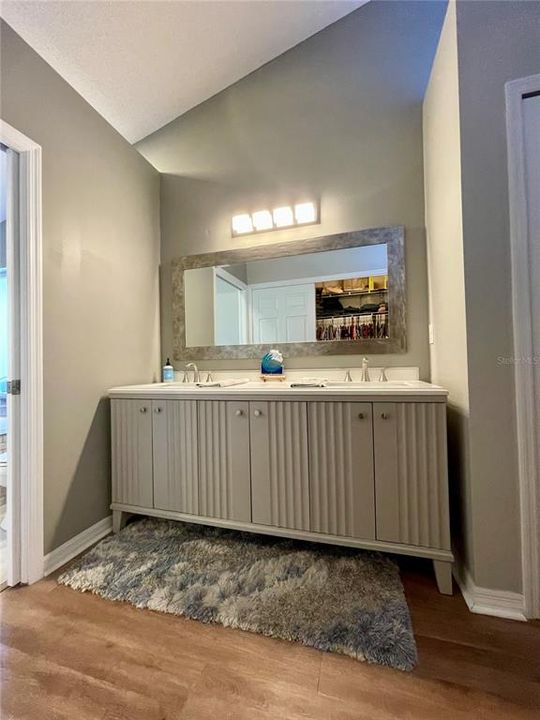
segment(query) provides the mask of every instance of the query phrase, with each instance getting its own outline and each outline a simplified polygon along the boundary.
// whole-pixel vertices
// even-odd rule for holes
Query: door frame
[[[217,334],[218,319],[217,316],[217,280],[220,279],[231,285],[240,291],[239,322],[243,335],[243,340],[240,344],[244,344],[251,341],[249,334],[247,310],[247,293],[248,285],[237,277],[228,272],[222,267],[219,266],[214,269],[214,341]]]
[[[540,73],[528,77],[510,81],[505,84],[509,190],[511,265],[514,354],[516,360],[514,364],[519,485],[520,491],[522,563],[523,587],[526,618],[540,618],[540,474],[538,464],[538,454],[537,435],[540,429],[535,427],[534,387],[533,344],[532,292],[529,268],[529,240],[523,122],[523,99],[525,95],[540,92]]]
[[[19,280],[20,294],[20,378],[21,382],[20,407],[20,423],[19,492],[13,493],[14,508],[11,514],[14,521],[10,531],[8,550],[11,554],[12,572],[11,585],[20,582],[31,584],[43,577],[43,523],[44,519],[43,498],[43,340],[42,317],[43,310],[42,289],[42,151],[39,145],[4,121],[0,119],[0,142],[19,154],[19,218],[20,268]]]

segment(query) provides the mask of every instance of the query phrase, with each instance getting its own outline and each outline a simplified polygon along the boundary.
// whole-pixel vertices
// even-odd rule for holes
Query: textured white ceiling
[[[1,15],[26,42],[30,45],[112,125],[130,142],[136,142],[310,36],[362,5],[368,0],[190,0],[62,0],[2,0]]]

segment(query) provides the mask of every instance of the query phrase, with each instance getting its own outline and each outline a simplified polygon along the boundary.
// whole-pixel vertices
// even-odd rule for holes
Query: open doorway
[[[0,145],[0,590],[7,586],[7,562],[8,558],[7,537],[7,385],[8,363],[7,312],[7,276],[6,257],[8,189],[7,185],[8,171],[8,149]]]
[[[19,157],[17,152],[0,143],[0,590],[16,582],[19,578],[15,566],[19,564],[20,511],[18,501],[20,497],[20,407],[19,401],[20,385],[20,298],[19,172]]]
[[[540,329],[540,288],[537,280],[540,273],[540,74],[512,81],[506,84],[511,256],[512,260],[512,300],[514,343],[514,367],[516,402],[518,453],[521,508],[523,585],[526,618],[540,618]]]
[[[43,447],[42,282],[41,215],[41,147],[0,119],[0,588],[38,581],[43,575]]]

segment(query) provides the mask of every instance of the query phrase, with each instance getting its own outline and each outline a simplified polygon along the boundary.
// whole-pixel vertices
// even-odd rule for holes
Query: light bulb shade
[[[271,210],[263,209],[250,213],[239,214],[232,217],[231,222],[232,236],[277,230],[308,224],[320,223],[320,212],[318,202],[307,201],[291,206],[280,206]]]
[[[275,227],[285,227],[290,226],[294,224],[294,220],[293,211],[291,207],[287,206],[283,206],[273,210],[273,219]]]
[[[263,210],[252,213],[252,221],[254,226],[257,231],[272,229],[273,227],[273,222],[271,213],[267,210]]]
[[[251,218],[249,214],[241,214],[232,217],[232,228],[234,234],[240,234],[253,232],[253,226]]]
[[[315,223],[317,220],[317,210],[315,204],[312,202],[306,202],[304,203],[296,204],[294,208],[296,221],[298,224]]]

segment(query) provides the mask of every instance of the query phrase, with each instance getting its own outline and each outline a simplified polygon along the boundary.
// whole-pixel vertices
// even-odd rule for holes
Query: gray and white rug
[[[145,519],[129,524],[119,535],[107,537],[74,563],[59,577],[58,582],[80,591],[90,591],[110,600],[124,601],[141,608],[184,616],[204,622],[212,622],[347,655],[357,659],[405,670],[413,669],[417,658],[412,625],[397,566],[393,560],[381,554],[279,539],[168,521]]]

